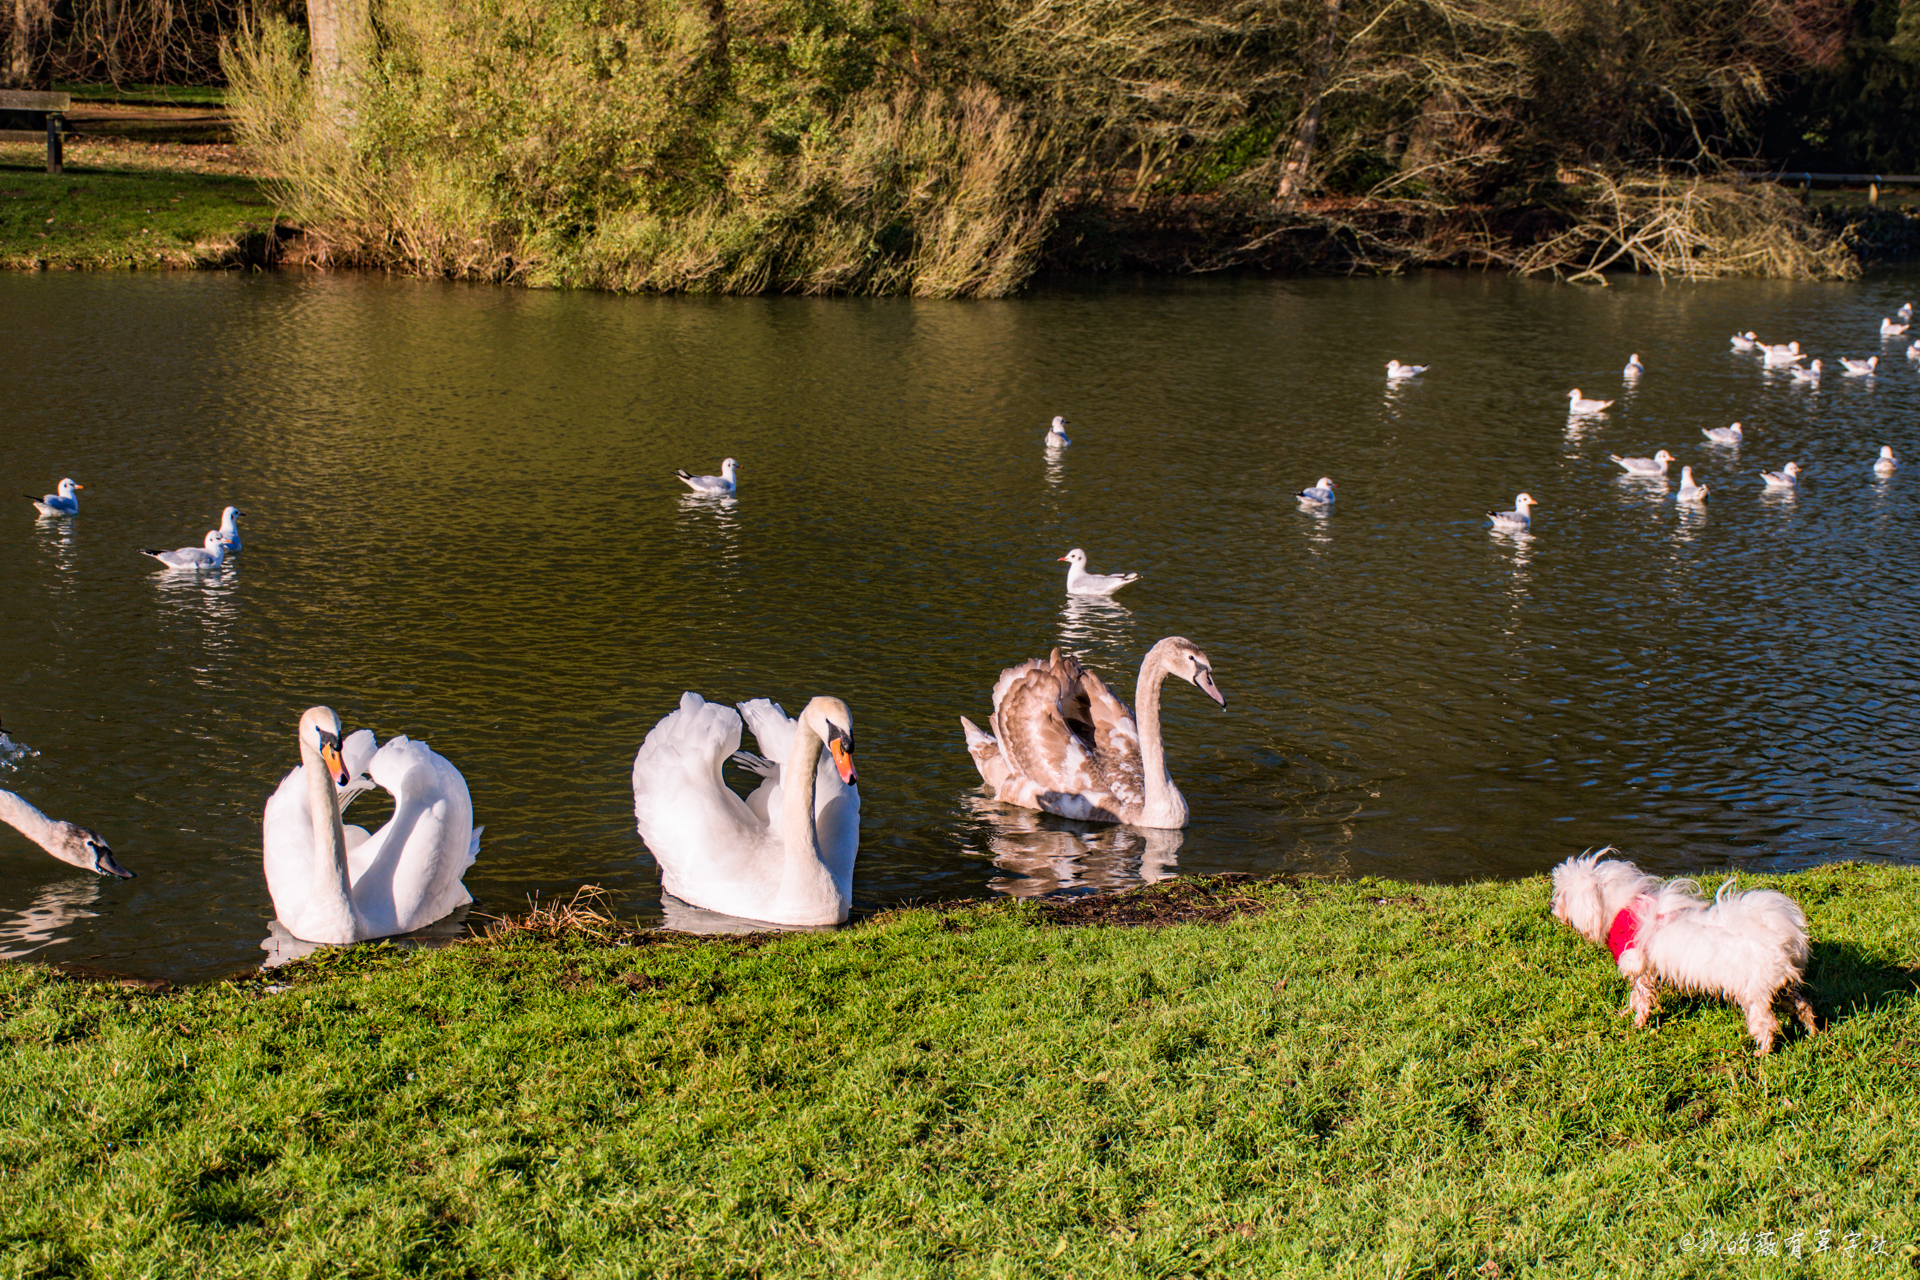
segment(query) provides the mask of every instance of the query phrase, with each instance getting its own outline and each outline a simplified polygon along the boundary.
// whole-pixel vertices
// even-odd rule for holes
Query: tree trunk
[[[355,83],[362,49],[370,34],[370,14],[367,0],[308,0],[307,6],[310,55],[310,74],[317,115],[343,128],[351,122],[357,87]]]
[[[1303,94],[1302,109],[1282,170],[1275,199],[1284,205],[1297,197],[1307,180],[1313,157],[1320,121],[1322,97],[1338,44],[1338,26],[1343,0],[1325,0],[1326,16],[1307,86]]]
[[[35,85],[35,65],[34,50],[35,40],[41,29],[51,23],[52,14],[49,0],[13,0],[10,39],[4,78],[4,85],[16,88],[29,88]]]

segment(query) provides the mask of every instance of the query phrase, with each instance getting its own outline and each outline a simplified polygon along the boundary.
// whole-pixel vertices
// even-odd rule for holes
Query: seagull
[[[1330,478],[1322,476],[1314,486],[1300,491],[1296,495],[1303,503],[1330,504],[1335,501],[1334,489],[1338,487]]]
[[[1584,398],[1577,387],[1568,392],[1569,415],[1580,415],[1597,414],[1612,406],[1615,402],[1611,400],[1602,401]]]
[[[1633,353],[1623,371],[1623,377],[1630,380],[1638,378],[1644,371],[1644,367],[1637,353]]]
[[[1661,449],[1652,458],[1638,457],[1622,457],[1618,455],[1609,455],[1610,460],[1619,465],[1628,475],[1647,477],[1664,477],[1669,464],[1676,459],[1667,450]]]
[[[1822,361],[1816,357],[1807,368],[1803,369],[1796,366],[1790,367],[1789,371],[1795,383],[1805,383],[1817,386],[1820,381],[1823,369]]]
[[[1909,327],[1908,323],[1895,323],[1891,319],[1883,318],[1880,324],[1880,335],[1883,339],[1902,335],[1906,333]]]
[[[1676,501],[1682,503],[1696,503],[1705,501],[1709,497],[1710,490],[1708,486],[1695,484],[1690,466],[1683,466],[1680,482],[1676,495]]]
[[[1920,360],[1920,340],[1915,340],[1908,349],[1906,354],[1909,359],[1913,359]]]
[[[1140,575],[1133,573],[1110,575],[1088,573],[1085,568],[1087,557],[1083,549],[1075,548],[1058,559],[1070,564],[1067,580],[1067,594],[1072,595],[1112,595],[1123,587],[1137,580]]]
[[[1736,333],[1730,337],[1731,348],[1738,351],[1752,351],[1758,346],[1756,334],[1752,331],[1747,331],[1743,333]]]
[[[225,543],[229,552],[239,552],[242,548],[241,540],[237,526],[237,519],[246,517],[246,513],[232,506],[227,506],[222,513],[222,520],[218,532]]]
[[[1516,496],[1515,509],[1511,511],[1499,512],[1489,510],[1486,514],[1495,529],[1518,530],[1526,530],[1530,528],[1530,512],[1535,503],[1529,494],[1523,492]]]
[[[1910,323],[1913,315],[1913,304],[1910,302],[1904,304],[1896,310],[1895,317],[1900,321],[1904,323]]]
[[[1882,445],[1878,459],[1874,464],[1873,469],[1879,476],[1889,476],[1899,467],[1899,461],[1890,446]]]
[[[1762,344],[1765,366],[1772,367],[1790,365],[1805,358],[1796,340],[1787,344],[1770,346]]]
[[[1425,365],[1412,365],[1402,364],[1396,360],[1389,360],[1386,365],[1388,381],[1410,379],[1426,371],[1429,366]]]
[[[1878,356],[1872,356],[1865,360],[1857,360],[1841,356],[1841,360],[1846,376],[1871,376],[1877,368]]]
[[[158,560],[170,570],[213,570],[222,567],[228,546],[217,529],[208,532],[204,540],[204,548],[187,547],[171,551],[141,548],[141,552]]]
[[[1743,431],[1742,424],[1736,421],[1728,427],[1720,428],[1703,428],[1702,433],[1714,444],[1738,446],[1743,440]]]
[[[1796,489],[1801,470],[1796,462],[1789,461],[1781,472],[1762,472],[1764,487],[1774,489]]]
[[[697,493],[704,495],[731,495],[735,493],[737,480],[737,462],[730,457],[723,460],[720,476],[694,476],[683,470],[675,469],[675,476]]]
[[[35,505],[41,515],[69,515],[77,513],[79,505],[76,490],[86,487],[68,478],[64,478],[58,484],[56,493],[44,495],[41,499],[26,495]]]
[[[1071,441],[1064,429],[1067,424],[1064,416],[1057,415],[1052,418],[1050,428],[1044,438],[1045,445],[1050,448],[1064,447],[1070,445]]]

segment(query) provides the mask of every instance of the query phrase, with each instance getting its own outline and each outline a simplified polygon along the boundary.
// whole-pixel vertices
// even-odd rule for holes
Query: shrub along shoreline
[[[0,1247],[6,1274],[1059,1275],[1911,1274],[1920,1267],[1920,1157],[1910,1131],[1920,1092],[1920,869],[1845,864],[1761,879],[1803,903],[1815,938],[1808,984],[1823,1027],[1757,1060],[1730,1005],[1672,998],[1653,1028],[1634,1033],[1608,956],[1549,918],[1546,879],[1460,885],[1196,878],[1076,903],[1001,901],[895,911],[837,932],[708,939],[623,929],[604,920],[538,921],[435,952],[340,949],[267,975],[166,992],[1,964]]]

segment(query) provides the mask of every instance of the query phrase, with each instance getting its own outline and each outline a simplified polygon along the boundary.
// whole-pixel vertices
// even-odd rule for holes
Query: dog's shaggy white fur
[[[1809,954],[1805,914],[1791,898],[1771,890],[1733,891],[1729,879],[1710,904],[1700,896],[1698,886],[1691,880],[1662,881],[1627,862],[1604,857],[1608,848],[1569,859],[1553,870],[1552,914],[1585,937],[1613,951],[1619,971],[1632,982],[1630,1007],[1636,1028],[1644,1027],[1658,1006],[1658,986],[1722,997],[1741,1007],[1760,1054],[1769,1053],[1779,1026],[1773,1008],[1781,1000],[1811,1035],[1816,1030],[1815,1014],[1800,987]]]

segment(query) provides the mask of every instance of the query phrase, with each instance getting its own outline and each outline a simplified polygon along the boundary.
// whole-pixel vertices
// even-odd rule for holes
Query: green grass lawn
[[[1824,1027],[1756,1060],[1735,1008],[1673,997],[1645,1033],[1618,1016],[1626,993],[1607,956],[1548,917],[1546,880],[1466,885],[1176,882],[1140,894],[1233,916],[1216,923],[1064,926],[1055,906],[1013,902],[894,913],[838,932],[714,940],[616,930],[519,932],[427,953],[372,946],[327,953],[274,975],[163,993],[0,965],[0,1275],[209,1276],[1127,1276],[1914,1275],[1920,1255],[1920,1154],[1912,1119],[1920,1097],[1920,872],[1845,865],[1767,881],[1803,902],[1816,937],[1809,986]]]
[[[124,105],[216,108],[225,106],[226,88],[218,86],[193,86],[133,84],[118,86],[107,83],[77,82],[56,82],[52,87],[54,91],[69,93],[75,103],[106,103]]]
[[[19,268],[186,267],[212,265],[235,258],[239,244],[272,228],[275,210],[258,181],[250,178],[210,173],[88,169],[70,165],[61,176],[44,173],[44,152],[35,148],[11,148],[0,162],[0,266]]]

